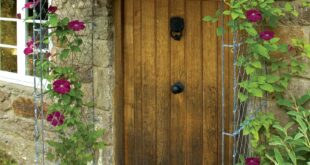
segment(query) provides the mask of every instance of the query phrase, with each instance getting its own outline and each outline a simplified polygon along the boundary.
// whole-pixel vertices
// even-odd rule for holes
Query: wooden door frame
[[[123,35],[124,31],[123,20],[123,4],[124,0],[113,0],[113,9],[114,31],[114,57],[115,55],[114,62],[115,75],[114,98],[113,102],[114,108],[114,139],[115,137],[114,144],[114,165],[125,165],[124,158],[125,154],[124,143],[124,106],[124,78],[123,80],[124,75],[123,46]]]

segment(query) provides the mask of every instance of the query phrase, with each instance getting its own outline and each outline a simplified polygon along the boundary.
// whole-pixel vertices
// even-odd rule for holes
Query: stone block
[[[113,43],[112,41],[102,40],[96,40],[94,43],[94,56],[93,61],[94,59],[94,65],[97,66],[103,67],[107,67],[112,65],[112,57]]]
[[[10,94],[8,92],[2,91],[0,89],[0,102],[2,102],[9,98]]]
[[[293,96],[297,98],[298,98],[304,95],[308,92],[310,92],[310,80],[302,78],[294,77],[291,81],[288,87],[288,89],[286,93],[286,97],[290,97]],[[310,102],[305,106],[308,108],[310,108]]]
[[[113,72],[111,67],[107,68],[99,67],[94,67],[94,78],[95,98],[95,104],[98,109],[110,110],[112,107],[112,88],[113,90],[112,83],[113,85],[112,74]]]
[[[9,100],[5,100],[2,102],[0,102],[0,111],[7,111],[11,109],[11,101]]]
[[[308,42],[309,40],[310,33],[310,29],[309,27],[295,26],[280,26],[276,31],[276,37],[277,37],[281,38],[281,42],[288,43],[290,43],[291,39],[296,38],[298,39],[302,39]]]
[[[35,114],[34,110],[35,106],[33,99],[22,97],[18,97],[18,98],[14,100],[12,105],[15,115],[27,118],[34,118]],[[46,104],[44,104],[43,110],[45,114],[47,113],[48,105]],[[40,107],[38,104],[38,112],[40,115]],[[45,118],[44,116],[43,118]]]
[[[100,155],[99,159],[98,160],[98,165],[112,165],[113,163],[113,147],[111,146],[106,146],[104,149],[99,151]]]
[[[96,128],[103,129],[105,130],[105,135],[104,133],[103,139],[106,144],[111,145],[113,142],[113,133],[112,135],[113,129],[113,124],[112,117],[113,115],[111,110],[106,110],[96,109],[95,112],[95,122]]]
[[[94,36],[95,39],[108,40],[112,40],[113,33],[112,32],[112,18],[110,17],[105,16],[95,17]]]

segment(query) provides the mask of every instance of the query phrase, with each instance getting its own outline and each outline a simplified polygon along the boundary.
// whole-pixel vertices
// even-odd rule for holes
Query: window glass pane
[[[2,21],[0,21],[0,42],[1,44],[16,45],[17,43],[16,30],[16,28],[17,30],[16,25],[17,27],[16,22]]]
[[[26,56],[26,75],[33,75],[33,56]]]
[[[18,0],[0,0],[0,17],[2,17],[15,18],[16,16],[16,1]]]
[[[0,47],[0,70],[3,71],[7,71],[17,73],[17,50],[12,48],[4,48]]]
[[[42,6],[41,15],[41,20],[47,20],[48,4],[48,0],[41,0],[41,8]],[[36,5],[34,9],[36,18],[34,18],[39,20],[40,18],[40,5],[38,5],[40,4]],[[28,15],[29,17],[33,17],[34,16],[33,14],[33,10],[29,9],[28,11]],[[33,2],[33,0],[29,0],[29,2]]]

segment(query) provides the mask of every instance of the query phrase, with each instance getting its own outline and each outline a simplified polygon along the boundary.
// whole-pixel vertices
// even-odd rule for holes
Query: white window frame
[[[30,20],[25,21],[26,11],[27,9],[23,9],[24,6],[26,2],[26,0],[17,0],[17,4],[16,5],[17,9],[16,12],[21,14],[21,19],[15,18],[8,18],[0,17],[0,21],[7,21],[16,22],[17,29],[17,43],[16,47],[15,45],[0,44],[1,49],[2,48],[13,48],[17,49],[17,73],[14,73],[0,70],[0,81],[8,82],[9,83],[13,83],[21,85],[33,87],[34,85],[34,77],[32,76],[26,75],[26,56],[23,51],[26,47],[27,40],[28,40],[26,35],[27,31],[26,26],[27,23],[34,23],[32,22],[34,21]],[[51,4],[51,0],[48,0],[48,3]],[[41,21],[37,23],[44,23],[44,21]],[[37,79],[36,82],[40,82]]]

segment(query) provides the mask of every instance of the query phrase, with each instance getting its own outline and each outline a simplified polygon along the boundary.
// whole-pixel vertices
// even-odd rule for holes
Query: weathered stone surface
[[[289,3],[294,7],[294,9],[298,11],[299,15],[298,17],[294,16],[290,14],[288,14],[284,17],[280,19],[280,23],[284,24],[285,25],[291,25],[295,26],[297,25],[306,26],[310,25],[310,10],[302,6],[303,5],[299,2],[301,1],[294,1]],[[279,1],[278,4],[279,5],[283,7],[287,1]]]
[[[94,64],[95,66],[106,67],[111,67],[112,63],[112,56],[113,42],[104,40],[99,40],[94,43],[94,50],[95,48],[94,55]]]
[[[111,74],[113,73],[111,68],[94,67],[94,78],[95,96],[95,104],[97,108],[101,109],[108,110],[112,108],[112,84],[111,86],[112,82],[113,84]]]
[[[105,133],[103,137],[104,142],[108,145],[112,145],[113,141],[113,134],[112,130],[113,126],[112,118],[112,114],[111,110],[106,110],[96,109],[95,112],[95,118],[96,128],[100,129],[104,129],[105,131]]]
[[[0,102],[2,102],[6,100],[9,96],[9,94],[10,93],[6,92],[0,90]]]
[[[11,107],[11,101],[9,100],[5,100],[2,102],[0,102],[0,111],[6,111],[10,109]]]
[[[282,42],[289,43],[291,42],[291,39],[302,39],[306,41],[309,41],[310,29],[309,27],[295,26],[279,26],[281,27],[277,28],[276,33],[277,37],[280,37]]]

